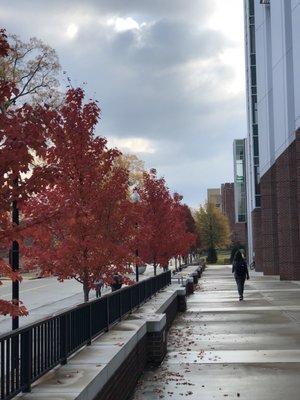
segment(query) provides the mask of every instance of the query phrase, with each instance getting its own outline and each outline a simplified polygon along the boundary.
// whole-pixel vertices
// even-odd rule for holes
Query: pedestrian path
[[[300,400],[300,282],[279,281],[277,277],[266,277],[254,274],[246,284],[245,301],[239,302],[235,284],[230,267],[210,266],[205,272],[195,293],[188,300],[188,311],[177,317],[169,333],[167,358],[158,370],[146,370],[133,397],[134,400],[182,399],[199,400],[241,399],[252,400]]]

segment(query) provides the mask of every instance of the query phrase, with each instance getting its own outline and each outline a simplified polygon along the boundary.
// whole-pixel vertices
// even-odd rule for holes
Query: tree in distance
[[[144,162],[135,155],[133,154],[121,154],[116,160],[115,164],[129,171],[129,186],[133,188],[135,187],[140,188],[142,188],[143,184],[143,177],[145,170],[145,166]]]
[[[1,80],[13,83],[14,89],[1,105],[1,108],[7,108],[13,105],[24,103],[40,104],[44,103],[51,104],[56,104],[58,100],[59,96],[58,90],[59,82],[58,76],[60,71],[60,66],[57,54],[53,48],[36,38],[30,38],[28,42],[23,42],[17,35],[8,35],[7,42],[9,45],[5,57],[0,57]]]
[[[217,249],[226,246],[230,243],[230,234],[229,223],[227,218],[215,205],[211,203],[207,203],[199,208],[195,213],[196,226],[202,242],[204,248],[207,250],[208,254],[207,261],[210,263],[217,263]]]
[[[190,250],[192,255],[200,254],[202,247],[200,233],[197,229],[196,222],[195,220],[192,212],[188,205],[184,204],[183,206],[185,210],[186,216],[186,221],[187,231],[193,234],[196,238],[195,243],[191,248]]]
[[[172,195],[167,187],[164,178],[158,178],[155,168],[144,174],[143,186],[140,192],[141,196],[141,205],[143,212],[144,239],[140,246],[140,257],[147,263],[153,264],[155,275],[157,270],[157,266],[166,267],[171,258],[179,256],[186,257],[195,242],[195,235],[187,230],[186,220],[187,216],[185,207],[181,203],[182,197],[176,193]]]

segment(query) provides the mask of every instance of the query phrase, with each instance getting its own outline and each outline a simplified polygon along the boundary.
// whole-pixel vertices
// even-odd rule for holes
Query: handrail
[[[30,392],[31,384],[51,369],[60,364],[65,364],[69,356],[85,345],[89,345],[93,338],[106,331],[113,325],[142,304],[159,291],[171,283],[171,271],[167,271],[153,277],[141,281],[131,286],[128,286],[97,299],[76,306],[40,320],[14,331],[0,336],[0,399],[9,400],[21,392]]]

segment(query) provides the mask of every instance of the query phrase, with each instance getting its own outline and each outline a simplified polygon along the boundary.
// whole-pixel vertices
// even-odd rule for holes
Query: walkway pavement
[[[229,267],[211,266],[205,272],[195,293],[188,300],[188,311],[176,319],[169,333],[168,355],[159,369],[146,371],[143,376],[133,397],[134,400],[183,399],[197,400],[228,399],[267,400],[300,400],[300,282],[288,282],[280,281],[275,277],[265,277],[253,274],[247,283],[244,302],[239,302],[234,281]]]

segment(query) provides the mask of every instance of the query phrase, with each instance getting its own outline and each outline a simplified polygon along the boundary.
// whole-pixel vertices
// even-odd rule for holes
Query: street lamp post
[[[13,240],[10,254],[10,258],[11,266],[13,271],[18,271],[19,269],[19,243],[15,240]],[[16,280],[12,282],[12,299],[13,303],[18,304],[19,302],[19,282],[20,281]],[[19,225],[19,211],[17,206],[17,202],[18,201],[14,200],[12,206],[12,223],[15,225]],[[18,329],[19,327],[19,317],[17,316],[13,316],[12,319],[12,330]]]
[[[137,262],[135,267],[136,269],[136,282],[139,282],[139,268]],[[137,248],[135,253],[137,258],[138,256],[138,249]]]
[[[132,196],[131,198],[134,203],[138,203],[140,200],[140,196],[138,192],[138,188],[136,186],[133,190]],[[139,268],[137,262],[135,267],[136,269],[136,282],[140,281],[139,280]],[[135,251],[135,254],[137,258],[138,256],[138,247]],[[136,221],[135,227],[136,225],[136,229],[138,228],[138,224]]]

